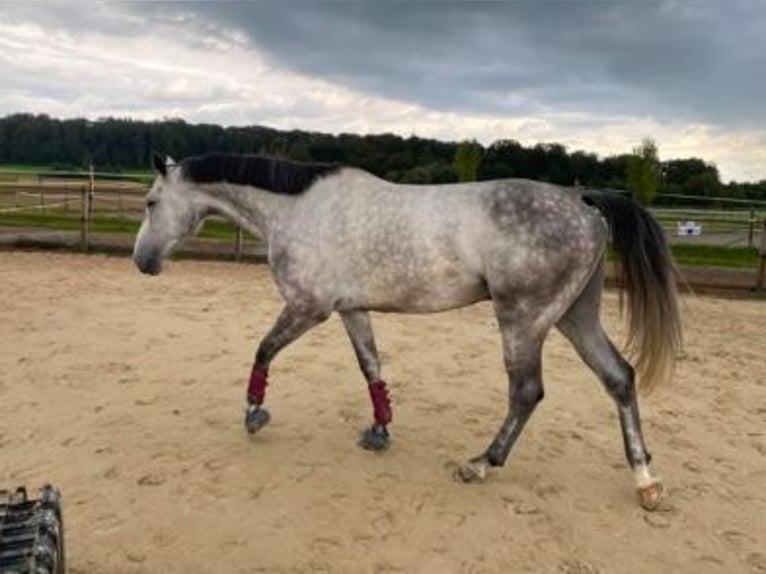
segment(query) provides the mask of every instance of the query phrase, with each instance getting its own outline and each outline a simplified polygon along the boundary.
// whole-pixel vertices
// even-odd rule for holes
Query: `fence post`
[[[753,248],[754,230],[756,222],[755,213],[754,209],[751,208],[750,213],[748,231],[748,248]]]
[[[238,224],[236,228],[235,243],[235,261],[240,263],[242,256],[243,238],[243,234],[242,229]]]
[[[756,291],[760,291],[763,289],[766,272],[766,218],[762,221],[761,235],[760,256],[758,274],[755,289]]]
[[[81,207],[80,230],[80,247],[83,252],[87,252],[89,247],[88,226],[87,222],[89,209],[88,206],[88,196],[87,185],[83,184],[81,188]]]
[[[88,189],[87,193],[88,197],[87,204],[87,213],[86,222],[88,242],[86,249],[89,248],[89,242],[90,240],[93,210],[94,194],[95,187],[94,168],[92,162],[89,167],[89,172]]]
[[[94,184],[94,176],[93,167],[91,163],[89,170],[89,175],[88,182],[81,187],[81,214],[80,237],[80,247],[83,252],[89,252],[92,210]]]

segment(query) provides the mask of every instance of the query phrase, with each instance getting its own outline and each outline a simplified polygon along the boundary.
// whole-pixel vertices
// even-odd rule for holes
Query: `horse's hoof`
[[[385,426],[374,425],[362,432],[358,441],[358,446],[367,450],[380,451],[385,450],[389,445],[389,434]]]
[[[466,465],[462,465],[457,467],[454,472],[455,479],[463,483],[481,483],[486,480],[487,472],[487,464],[482,461],[469,461]]]
[[[245,420],[245,426],[249,434],[254,434],[269,423],[271,417],[269,412],[265,408],[255,405],[250,405],[247,410]]]
[[[664,497],[664,490],[662,484],[659,482],[655,482],[647,486],[637,489],[641,506],[648,511],[654,511],[659,507]]]

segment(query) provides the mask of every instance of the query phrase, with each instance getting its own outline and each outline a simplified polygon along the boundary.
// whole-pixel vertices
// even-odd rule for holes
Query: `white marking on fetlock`
[[[470,463],[470,465],[476,473],[479,478],[483,480],[486,479],[488,466],[488,465],[484,460]]]
[[[463,480],[468,482],[475,481],[484,481],[486,478],[488,465],[486,461],[482,460],[477,460],[473,461],[470,461],[462,468],[460,473]]]
[[[632,468],[637,489],[644,489],[652,486],[660,482],[659,477],[655,476],[648,464],[639,464]]]

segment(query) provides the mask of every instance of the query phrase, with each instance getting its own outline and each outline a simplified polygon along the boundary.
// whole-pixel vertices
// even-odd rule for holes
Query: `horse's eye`
[[[156,200],[148,200],[146,203],[146,208],[148,209],[152,209],[156,204],[157,203]]]

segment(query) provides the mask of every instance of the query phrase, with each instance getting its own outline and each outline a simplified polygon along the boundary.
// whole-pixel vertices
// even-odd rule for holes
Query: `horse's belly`
[[[365,281],[356,292],[340,301],[338,309],[362,308],[373,311],[409,313],[428,313],[442,311],[466,306],[488,298],[487,285],[479,278],[458,276],[454,274],[447,273],[432,276],[404,277],[393,279],[379,277],[372,281]]]

